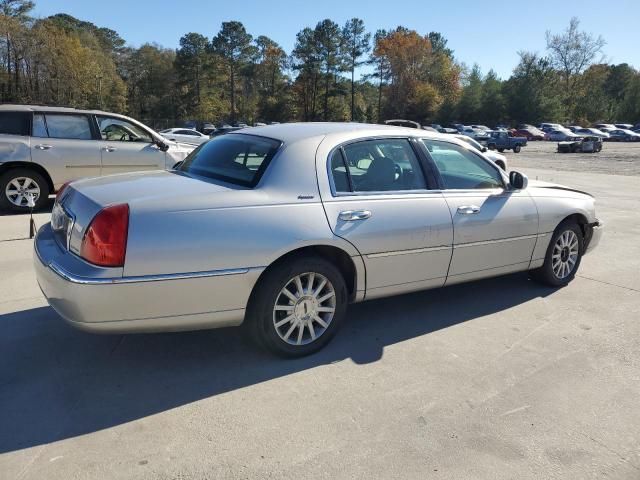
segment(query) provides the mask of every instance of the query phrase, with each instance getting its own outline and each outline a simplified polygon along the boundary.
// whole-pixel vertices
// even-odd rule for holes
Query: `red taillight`
[[[119,204],[104,208],[93,218],[83,237],[80,252],[81,257],[94,264],[107,267],[123,267],[125,258],[128,231],[129,209],[128,204]]]
[[[65,182],[58,190],[56,194],[56,201],[60,201],[58,200],[62,197],[63,193],[67,187],[68,187],[71,182],[72,181],[67,181],[69,182]]]

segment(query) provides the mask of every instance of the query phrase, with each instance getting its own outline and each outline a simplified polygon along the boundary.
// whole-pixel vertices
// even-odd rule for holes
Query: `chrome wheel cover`
[[[579,252],[579,244],[577,234],[572,230],[567,230],[559,236],[554,245],[552,256],[552,269],[555,276],[559,279],[564,279],[572,273],[577,263]]]
[[[34,203],[37,202],[40,195],[40,189],[38,184],[32,179],[28,177],[16,177],[8,183],[5,190],[5,194],[8,200],[14,205],[20,207],[27,207],[29,204],[29,196],[33,198]]]
[[[273,325],[279,337],[285,342],[291,345],[298,346],[309,344],[315,341],[325,333],[334,317],[336,306],[336,294],[332,283],[323,275],[313,272],[308,272],[297,275],[288,281],[277,296],[273,311]]]

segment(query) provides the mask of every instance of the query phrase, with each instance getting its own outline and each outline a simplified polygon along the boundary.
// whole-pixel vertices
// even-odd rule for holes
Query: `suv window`
[[[280,145],[279,141],[257,136],[241,134],[228,134],[216,138],[201,145],[190,153],[184,161],[176,170],[196,175],[224,181],[250,187],[256,186],[268,164],[275,154]]]
[[[142,142],[147,143],[152,143],[153,140],[149,133],[140,127],[132,123],[118,118],[102,116],[96,116],[98,123],[101,136],[103,140],[112,141]]]
[[[420,166],[419,161],[407,139],[380,139],[378,140],[368,140],[349,144],[335,151],[331,159],[331,170],[336,192],[370,192],[416,190],[423,190],[427,188],[424,175]]]
[[[30,132],[30,120],[31,112],[8,112],[0,112],[0,134],[4,134],[28,136]]]
[[[50,138],[73,139],[92,140],[92,136],[89,119],[86,115],[76,114],[50,114],[48,113],[44,115],[46,120],[46,129]]]
[[[425,145],[440,174],[446,189],[479,189],[504,188],[503,178],[498,169],[480,156],[461,146],[448,142],[425,139],[421,140]]]

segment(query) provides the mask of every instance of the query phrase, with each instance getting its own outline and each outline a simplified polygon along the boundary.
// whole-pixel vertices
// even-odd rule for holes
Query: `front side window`
[[[197,175],[250,187],[254,187],[258,182],[262,174],[280,146],[280,142],[275,140],[251,135],[239,134],[228,134],[216,138],[201,145],[190,153],[184,161],[176,170]]]
[[[103,140],[112,141],[140,142],[147,143],[152,143],[153,140],[150,134],[142,128],[132,123],[118,118],[101,116],[96,116],[101,136]]]
[[[335,151],[330,160],[331,173],[336,192],[370,192],[416,190],[423,190],[427,188],[424,176],[417,157],[407,139],[375,139],[349,144]]]
[[[497,168],[481,157],[461,146],[443,141],[424,139],[422,141],[426,147],[440,174],[446,189],[488,189],[504,187],[503,179]]]
[[[43,114],[35,114],[33,118],[33,131],[32,135],[35,137],[42,137],[44,138],[48,137],[48,134],[45,121]]]
[[[88,140],[93,138],[90,126],[89,119],[86,115],[74,114],[54,114],[48,113],[43,115],[46,121],[46,129],[49,138]],[[43,132],[42,125],[38,125],[39,134]]]
[[[8,112],[0,112],[0,134],[18,135],[25,136],[29,136],[30,118],[31,112]]]

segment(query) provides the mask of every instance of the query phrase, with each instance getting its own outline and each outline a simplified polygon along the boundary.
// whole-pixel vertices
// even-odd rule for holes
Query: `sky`
[[[518,50],[545,52],[545,31],[559,32],[565,29],[573,15],[581,20],[581,29],[603,37],[607,43],[604,49],[606,61],[613,63],[628,63],[640,69],[640,49],[637,41],[640,28],[640,0],[618,0],[611,2],[600,0],[566,0],[562,2],[550,0],[525,0],[517,2],[504,0],[402,0],[322,0],[316,1],[294,0],[111,0],[107,2],[95,0],[35,0],[34,17],[44,17],[57,13],[67,13],[82,20],[115,30],[133,47],[154,42],[168,48],[178,48],[180,36],[190,32],[198,32],[210,38],[217,33],[222,21],[239,20],[254,37],[265,35],[277,41],[289,54],[294,46],[296,33],[306,26],[313,27],[320,19],[329,18],[341,25],[353,17],[362,18],[371,33],[380,28],[391,29],[401,25],[425,34],[431,31],[441,32],[448,40],[456,58],[470,66],[477,62],[484,74],[491,68],[502,78],[507,79],[518,62]]]

